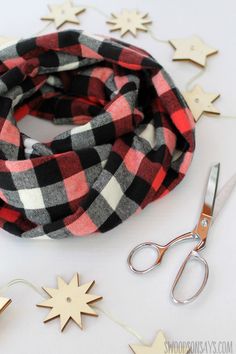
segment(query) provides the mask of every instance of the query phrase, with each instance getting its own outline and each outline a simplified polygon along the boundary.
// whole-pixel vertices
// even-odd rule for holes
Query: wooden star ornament
[[[11,303],[12,302],[11,299],[9,299],[4,297],[0,297],[0,313],[4,311]]]
[[[157,335],[152,345],[151,346],[135,345],[131,345],[130,347],[135,354],[168,354],[168,346],[163,332],[161,330]],[[181,347],[178,352],[175,347],[175,354],[186,354],[189,350],[189,348],[183,348]]]
[[[135,10],[127,10],[123,9],[119,14],[111,14],[111,18],[107,21],[107,23],[113,26],[110,30],[111,31],[116,31],[120,30],[121,32],[121,37],[128,33],[129,31],[135,38],[138,30],[144,31],[148,31],[147,25],[151,23],[152,21],[148,18],[148,14],[141,14],[139,11]]]
[[[207,58],[209,56],[217,53],[219,51],[218,50],[209,46],[205,43],[198,37],[196,36],[192,36],[192,37],[181,39],[173,39],[169,40],[169,43],[175,48],[175,52],[173,58],[174,61],[181,61],[185,60],[190,61],[204,67],[206,66]]]
[[[41,18],[43,20],[54,21],[57,29],[64,25],[65,23],[80,24],[79,19],[78,21],[77,15],[85,11],[86,9],[82,7],[80,7],[74,6],[71,0],[65,0],[63,4],[57,5],[59,4],[48,5],[50,13],[50,14]]]
[[[197,122],[202,115],[202,114],[206,113],[219,115],[220,113],[214,106],[212,103],[217,99],[220,95],[216,93],[209,93],[204,91],[201,86],[197,85],[190,91],[184,92],[183,95],[185,99],[189,106],[195,120]]]
[[[91,304],[102,299],[102,297],[94,295],[88,293],[95,283],[94,281],[88,283],[83,285],[79,285],[79,275],[76,273],[68,285],[61,277],[57,277],[58,289],[50,288],[43,288],[43,290],[51,297],[36,306],[40,307],[51,308],[51,310],[48,315],[43,322],[47,322],[60,316],[61,330],[62,332],[66,326],[71,318],[82,330],[82,314],[85,315],[98,316],[96,312],[92,308],[90,305]]]

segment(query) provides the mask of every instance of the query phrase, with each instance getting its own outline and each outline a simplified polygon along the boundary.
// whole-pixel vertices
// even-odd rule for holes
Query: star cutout
[[[77,24],[79,25],[80,23],[77,17],[75,16],[85,11],[86,9],[82,7],[73,6],[73,4],[71,0],[65,0],[63,4],[59,5],[48,5],[50,12],[50,14],[41,18],[43,20],[55,21],[55,24],[57,29],[61,27],[63,25],[68,22],[73,24]]]
[[[61,330],[62,332],[71,318],[82,330],[82,314],[94,316],[98,316],[95,312],[90,305],[95,302],[102,299],[102,297],[94,295],[88,293],[95,283],[94,281],[88,283],[84,285],[79,286],[79,275],[76,273],[68,285],[61,277],[57,277],[58,289],[50,288],[43,288],[43,290],[51,297],[36,306],[40,307],[51,308],[51,310],[48,315],[43,322],[47,322],[60,316]]]
[[[107,21],[107,23],[112,25],[113,27],[109,30],[111,31],[115,31],[120,30],[121,32],[121,36],[123,36],[127,33],[130,32],[135,38],[137,34],[137,30],[148,31],[147,25],[151,23],[152,21],[148,18],[148,14],[142,14],[140,13],[136,10],[127,10],[123,9],[121,13],[117,14],[111,14],[111,18]]]
[[[11,303],[12,302],[11,299],[5,298],[4,297],[0,297],[0,313],[4,311]]]
[[[151,346],[135,345],[131,345],[130,347],[135,354],[168,354],[168,348],[164,334],[161,330],[157,335],[156,338]],[[185,354],[190,350],[187,348],[182,348],[181,346],[181,350],[177,351],[176,352],[176,348],[173,349],[175,349],[174,353],[177,354]]]
[[[212,102],[213,102],[221,95],[214,93],[209,93],[204,91],[201,86],[197,85],[190,91],[184,92],[183,95],[191,110],[195,120],[197,122],[203,113],[208,113],[215,114],[219,115],[221,113],[213,106]]]
[[[174,61],[181,60],[186,60],[191,61],[203,67],[205,67],[208,55],[209,56],[215,54],[219,51],[218,50],[211,47],[204,43],[200,38],[196,36],[193,36],[188,38],[182,39],[173,39],[169,40],[170,44],[175,48],[175,52],[173,58]]]

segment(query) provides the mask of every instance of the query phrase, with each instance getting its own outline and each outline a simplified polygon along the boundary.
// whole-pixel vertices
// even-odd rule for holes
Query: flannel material
[[[194,125],[192,115],[182,96],[166,72],[155,59],[142,49],[115,39],[89,35],[82,31],[71,30],[23,40],[0,51],[0,226],[11,233],[26,238],[41,237],[60,238],[72,236],[81,236],[97,232],[105,232],[115,227],[156,199],[165,195],[177,185],[185,175],[191,161],[194,149]],[[50,142],[39,142],[20,132],[16,123],[28,114],[52,121],[56,124],[74,124],[73,128],[57,136]]]

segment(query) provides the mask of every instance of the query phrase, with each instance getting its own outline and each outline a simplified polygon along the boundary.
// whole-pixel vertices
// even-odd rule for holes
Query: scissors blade
[[[211,169],[206,190],[205,198],[203,207],[202,212],[203,213],[211,217],[213,216],[214,209],[217,191],[219,175],[220,167],[220,163],[219,163],[215,165],[211,168]]]
[[[221,211],[222,210],[233,191],[236,185],[236,172],[225,184],[221,189],[217,195],[215,202],[214,212],[213,223]]]

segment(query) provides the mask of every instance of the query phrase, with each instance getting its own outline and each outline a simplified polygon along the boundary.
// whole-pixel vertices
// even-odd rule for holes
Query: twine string
[[[205,73],[206,69],[206,67],[202,68],[196,73],[198,74],[196,74],[187,81],[186,86],[186,91],[187,91],[191,90],[192,86],[193,83]]]
[[[113,322],[115,323],[128,332],[139,340],[141,344],[146,345],[146,344],[143,339],[137,332],[137,331],[132,328],[123,322],[124,321],[119,320],[112,314],[108,311],[100,308],[101,307],[95,306],[94,306],[98,311],[102,313]]]
[[[153,40],[154,40],[160,43],[169,44],[169,41],[165,39],[161,39],[157,37],[151,29],[149,29],[148,32]]]
[[[45,298],[45,295],[42,289],[41,288],[26,280],[21,278],[17,278],[12,280],[0,288],[0,294],[4,293],[7,289],[17,284],[23,284],[29,287],[39,294]]]
[[[96,11],[98,13],[104,17],[108,19],[109,17],[106,13],[95,6],[90,4],[91,5],[87,5],[87,4],[85,5],[80,5],[80,6],[85,8],[89,8]]]
[[[145,345],[146,344],[142,338],[137,332],[137,331],[132,328],[126,324],[122,321],[118,319],[112,314],[108,311],[101,308],[97,306],[92,306],[96,309],[101,313],[103,314],[114,323],[118,325],[122,328],[127,332],[134,336],[135,338],[139,340],[141,344]],[[1,287],[0,290],[0,294],[3,294],[8,289],[13,286],[17,284],[22,284],[30,288],[40,295],[41,297],[46,298],[46,296],[42,289],[39,287],[30,282],[25,279],[21,278],[17,278],[10,281],[6,284]]]
[[[230,115],[220,114],[221,119],[222,118],[231,119],[236,119],[236,115],[234,116],[235,115]]]

